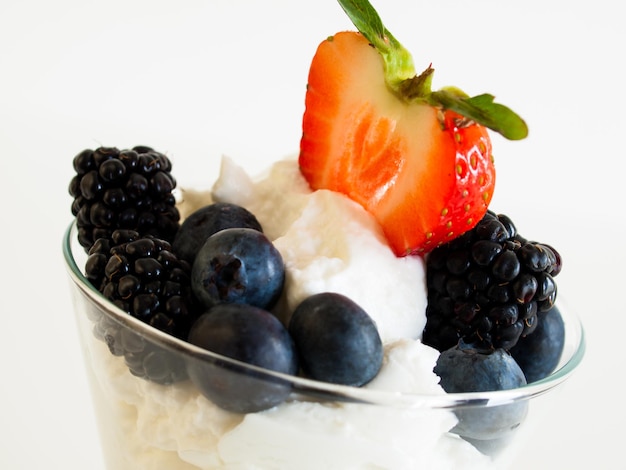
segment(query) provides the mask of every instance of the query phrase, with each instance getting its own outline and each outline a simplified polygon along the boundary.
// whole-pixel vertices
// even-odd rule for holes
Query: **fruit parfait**
[[[339,32],[321,42],[312,60],[307,85],[299,155],[274,162],[263,176],[253,175],[226,157],[210,192],[178,188],[169,156],[145,145],[131,148],[102,147],[82,151],[72,160],[76,174],[69,184],[74,220],[63,241],[78,325],[99,424],[107,468],[114,469],[442,469],[507,467],[554,393],[546,394],[572,374],[584,354],[583,330],[574,315],[557,301],[556,277],[562,268],[562,257],[552,245],[526,238],[509,217],[489,207],[496,183],[490,131],[514,140],[526,137],[527,125],[518,115],[486,94],[470,97],[455,87],[432,91],[433,67],[416,74],[410,54],[388,31],[367,0],[338,1],[359,31]]]

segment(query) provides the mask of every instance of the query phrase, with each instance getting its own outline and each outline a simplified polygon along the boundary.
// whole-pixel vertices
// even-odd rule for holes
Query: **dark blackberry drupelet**
[[[427,320],[423,335],[423,342],[443,352],[456,345],[461,338],[467,343],[479,344],[483,347],[511,349],[521,336],[531,334],[537,324],[537,316],[549,310],[555,302],[557,290],[554,278],[561,270],[561,259],[559,253],[548,245],[527,240],[519,235],[511,219],[504,215],[497,215],[489,211],[475,227],[458,238],[433,250],[426,258],[428,299]]]
[[[180,260],[172,253],[171,243],[149,235],[141,236],[138,231],[120,229],[113,232],[110,238],[99,238],[90,249],[85,269],[86,277],[105,297],[122,310],[150,325],[175,337],[186,340],[189,331],[198,314],[193,301],[190,280],[190,266],[186,261]],[[187,378],[185,366],[182,360],[142,338],[136,333],[102,316],[95,328],[96,335],[105,341],[114,355],[123,356],[130,370],[134,375],[163,384],[179,381]]]
[[[121,150],[111,147],[84,150],[74,157],[73,164],[76,174],[70,182],[69,191],[73,199],[72,212],[77,218],[78,239],[87,252],[92,245],[98,238],[109,238],[114,230],[119,228],[136,230],[142,234],[149,234],[171,242],[178,230],[180,217],[172,192],[177,183],[171,174],[172,163],[165,155],[145,146],[138,146],[128,150]]]

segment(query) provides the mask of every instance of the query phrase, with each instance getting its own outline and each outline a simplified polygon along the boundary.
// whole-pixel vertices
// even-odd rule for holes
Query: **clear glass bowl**
[[[335,385],[281,374],[251,366],[202,349],[163,333],[128,315],[103,298],[82,274],[87,255],[77,241],[75,223],[68,228],[63,241],[63,252],[69,275],[76,319],[97,418],[107,468],[114,470],[137,469],[324,469],[505,468],[532,439],[532,430],[542,419],[550,419],[550,408],[558,404],[559,387],[576,369],[584,356],[585,346],[583,329],[573,310],[558,300],[566,330],[565,349],[559,366],[549,377],[515,390],[478,393],[420,395]],[[215,389],[244,394],[272,393],[284,396],[286,402],[265,411],[243,414],[226,411],[213,403],[221,399]],[[159,376],[153,381],[135,377],[130,371],[138,357],[145,362],[170,361],[173,370],[180,371],[173,384],[161,385]],[[211,383],[210,393],[201,393],[191,380],[186,380],[189,373],[206,376]],[[124,344],[125,356],[119,352],[119,344]]]

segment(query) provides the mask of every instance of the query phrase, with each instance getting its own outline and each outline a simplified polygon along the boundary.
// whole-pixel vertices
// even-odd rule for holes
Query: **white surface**
[[[1,245],[3,274],[1,288],[3,383],[0,393],[0,469],[66,468],[100,469],[98,443],[81,363],[61,253],[61,236],[71,217],[67,185],[72,175],[71,158],[83,148],[104,145],[126,147],[146,143],[173,157],[177,179],[182,186],[212,183],[221,154],[228,154],[256,172],[274,158],[297,152],[308,64],[318,41],[338,30],[353,28],[334,0],[298,2],[277,1],[83,1],[62,0],[0,3],[0,160],[2,215]],[[622,404],[621,379],[625,307],[621,296],[626,258],[620,238],[626,228],[623,214],[625,161],[622,134],[626,125],[622,57],[626,40],[619,2],[463,1],[378,0],[378,8],[389,29],[412,51],[419,68],[434,63],[436,87],[454,84],[473,94],[489,91],[523,115],[530,125],[531,137],[520,143],[493,137],[499,178],[493,207],[512,216],[523,234],[555,245],[565,257],[565,269],[559,278],[560,293],[579,310],[588,334],[588,356],[578,372],[566,385],[552,419],[538,434],[516,468],[564,468],[617,467],[623,462],[621,433],[626,415]]]

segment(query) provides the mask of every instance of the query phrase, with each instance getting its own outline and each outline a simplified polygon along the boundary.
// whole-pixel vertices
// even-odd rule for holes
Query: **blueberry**
[[[201,305],[207,308],[223,303],[237,303],[248,304],[267,309],[271,308],[278,299],[282,291],[285,275],[285,268],[281,255],[268,238],[261,232],[248,228],[231,228],[222,230],[210,236],[198,253],[192,267],[192,287],[194,295]]]
[[[458,345],[442,352],[437,361],[434,371],[440,378],[440,384],[447,393],[479,392],[514,389],[526,384],[526,379],[521,369],[508,352],[503,349],[487,350],[478,349],[461,341]],[[465,407],[454,410],[459,421],[452,432],[470,440],[495,441],[506,437],[521,424],[527,413],[527,401],[488,407]]]
[[[198,252],[209,237],[218,231],[229,228],[251,228],[262,232],[262,227],[254,215],[243,207],[231,203],[218,202],[201,207],[188,216],[181,225],[173,241],[173,251],[181,258],[192,264]]]
[[[271,313],[259,308],[243,304],[221,304],[211,309],[197,320],[191,328],[188,339],[190,343],[205,349],[254,366],[294,376],[298,370],[298,359],[291,337],[280,321]],[[258,371],[209,359],[201,360],[196,358],[190,360],[187,367],[190,378],[203,394],[218,406],[229,411],[240,413],[249,413],[267,409],[282,403],[291,391],[289,382]]]
[[[512,356],[520,366],[524,373],[528,382],[531,383],[546,377],[556,368],[561,357],[564,348],[565,330],[561,314],[557,307],[553,307],[547,312],[537,315],[537,326],[531,334],[521,337],[516,345],[510,351]]]
[[[378,372],[382,364],[383,354],[382,342],[375,324],[369,315],[358,305],[350,299],[337,293],[319,293],[306,298],[295,310],[290,321],[289,329],[297,348],[303,371],[312,378],[317,380],[345,385],[360,386],[370,381]]]

